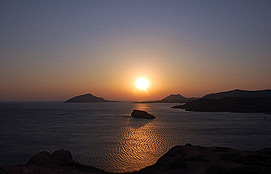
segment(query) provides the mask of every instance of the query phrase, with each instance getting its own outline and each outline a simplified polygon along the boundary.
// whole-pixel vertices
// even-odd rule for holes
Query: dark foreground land
[[[188,144],[184,146],[176,146],[171,149],[164,155],[153,165],[132,173],[136,174],[139,173],[150,173],[173,174],[177,173],[190,174],[222,174],[271,174],[271,149],[269,148],[253,152],[237,150],[223,147],[209,147],[193,146]],[[0,168],[0,173],[11,173],[48,174],[46,173],[55,174],[92,174],[109,173],[91,166],[82,165],[74,161],[70,152],[63,150],[58,150],[53,153],[45,152],[41,152],[32,157],[25,165],[9,166],[4,166]]]

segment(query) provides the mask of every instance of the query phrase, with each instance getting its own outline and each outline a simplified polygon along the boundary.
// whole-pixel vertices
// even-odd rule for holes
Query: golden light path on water
[[[114,165],[110,166],[116,170],[124,172],[127,171],[139,170],[140,169],[144,166],[155,163],[156,158],[153,157],[157,154],[154,154],[159,150],[157,149],[162,147],[161,142],[156,137],[155,133],[152,129],[152,125],[146,125],[140,128],[132,127],[128,129],[124,130],[122,134],[123,138],[123,141],[118,142],[120,143],[119,149],[115,149],[117,153],[113,152],[112,154],[112,158],[116,159],[112,165]],[[127,124],[132,124],[133,120],[132,120]],[[115,155],[117,155],[117,158],[115,158]],[[159,154],[156,155],[159,156]]]
[[[161,156],[160,151],[165,151],[160,148],[168,147],[163,143],[167,142],[163,140],[163,131],[159,131],[153,127],[153,120],[137,119],[131,118],[128,122],[128,127],[122,130],[122,135],[123,139],[120,141],[121,147],[118,151],[119,158],[115,162],[115,166],[111,166],[118,171],[124,172],[138,170],[142,169],[143,166],[148,166],[155,163],[157,159]],[[138,104],[135,109],[147,110],[144,104]]]
[[[201,141],[202,137],[195,135],[194,131],[191,131],[186,128],[190,126],[196,127],[199,125],[192,125],[187,121],[189,120],[185,112],[177,110],[173,110],[170,108],[171,104],[143,104],[138,103],[134,104],[127,104],[131,108],[117,114],[115,113],[103,115],[103,114],[92,117],[91,121],[88,123],[88,116],[83,124],[87,127],[83,138],[80,134],[76,143],[76,148],[80,142],[80,149],[73,148],[72,151],[75,156],[75,160],[83,164],[90,165],[104,170],[108,172],[123,173],[137,171],[153,164],[172,147],[182,144],[186,142],[197,144],[197,141]],[[144,110],[156,116],[156,118],[151,120],[145,119],[137,119],[130,116],[132,109]],[[178,115],[180,111],[183,115],[178,116],[178,120],[182,120],[176,122],[176,117],[169,117],[172,113],[174,116],[177,111]],[[122,107],[118,108],[118,103],[113,104],[117,109],[121,109]],[[94,122],[96,124],[89,125]],[[91,131],[87,130],[91,127]],[[97,124],[101,125],[96,127]]]
[[[182,110],[169,108],[174,104],[156,103],[141,104],[137,103],[123,102],[80,104],[68,105],[61,103],[34,103],[20,103],[23,109],[18,109],[17,103],[15,107],[10,104],[2,106],[9,108],[7,113],[15,111],[13,117],[6,116],[2,118],[3,124],[0,134],[1,140],[7,145],[2,149],[0,162],[13,165],[25,163],[35,154],[44,150],[52,152],[58,149],[70,150],[75,161],[102,169],[108,172],[118,172],[126,173],[132,171],[136,171],[153,164],[172,147],[189,143],[208,147],[215,146],[227,147],[252,151],[262,149],[271,146],[270,122],[271,120],[266,114],[229,113],[223,112],[219,113],[201,112],[189,112]],[[136,119],[130,116],[133,109],[137,109],[144,110],[156,116],[154,120]],[[38,112],[29,113],[29,108],[43,108]],[[14,127],[12,132],[2,130],[9,127]],[[12,136],[17,137],[21,137],[18,140],[7,138]],[[22,157],[16,161],[17,156],[13,154],[17,154]],[[15,145],[20,144],[20,149]]]
[[[155,120],[138,119],[132,118],[127,115],[128,118],[126,119],[125,126],[120,127],[118,134],[119,134],[117,143],[114,143],[109,145],[105,144],[99,148],[106,148],[101,151],[109,151],[102,163],[101,159],[93,160],[90,163],[96,167],[112,172],[130,172],[135,171],[156,163],[157,159],[163,155],[167,150],[169,150],[171,145],[167,144],[169,142],[173,142],[172,140],[168,141],[166,136],[165,129],[161,128],[157,128],[157,125],[155,125]],[[148,110],[144,104],[137,104],[134,109]],[[100,156],[99,151],[100,150],[96,150],[97,156]],[[95,153],[91,155],[95,157]]]

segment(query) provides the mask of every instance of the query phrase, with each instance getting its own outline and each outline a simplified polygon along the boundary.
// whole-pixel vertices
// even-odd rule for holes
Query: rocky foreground
[[[134,174],[139,173],[150,173],[173,174],[181,173],[182,174],[256,174],[271,174],[271,149],[269,148],[253,152],[249,151],[244,151],[221,147],[209,147],[193,146],[188,144],[184,146],[176,146],[171,149],[157,161],[154,165],[147,167],[139,171],[133,172]],[[92,174],[109,173],[91,166],[82,165],[74,161],[70,152],[63,150],[58,150],[52,153],[46,152],[41,152],[32,157],[25,165],[11,166],[4,166],[0,168],[0,173],[11,173],[48,174],[46,173],[55,174]]]

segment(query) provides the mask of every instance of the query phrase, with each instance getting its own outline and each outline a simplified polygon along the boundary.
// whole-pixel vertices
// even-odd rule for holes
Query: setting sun
[[[138,89],[146,91],[149,86],[149,82],[148,79],[144,78],[139,78],[138,80],[137,78],[135,85],[136,83],[136,86]]]

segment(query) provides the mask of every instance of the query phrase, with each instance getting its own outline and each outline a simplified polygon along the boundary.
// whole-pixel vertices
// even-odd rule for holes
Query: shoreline
[[[197,174],[204,173],[209,174],[220,173],[224,174],[229,173],[240,174],[249,172],[254,174],[271,173],[271,147],[256,151],[248,151],[240,150],[224,147],[210,147],[194,146],[190,144],[180,146],[176,146],[170,149],[170,150],[157,160],[155,164],[144,168],[138,171],[128,172],[133,174],[140,173],[176,173]],[[75,174],[98,173],[103,173],[107,174],[111,173],[95,167],[81,164],[73,160],[72,155],[69,151],[62,150],[58,150],[52,153],[44,151],[36,154],[24,165],[5,165],[0,168],[0,174],[5,173],[26,173],[33,174],[38,172],[42,174],[51,173],[71,173]]]

